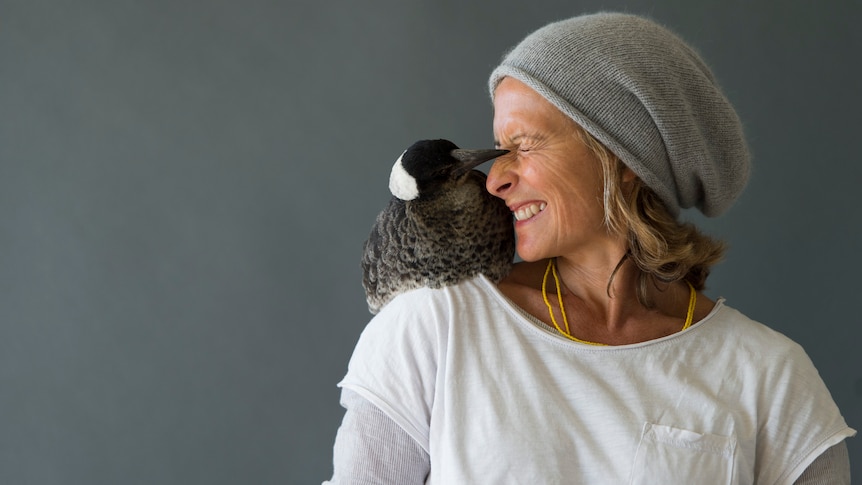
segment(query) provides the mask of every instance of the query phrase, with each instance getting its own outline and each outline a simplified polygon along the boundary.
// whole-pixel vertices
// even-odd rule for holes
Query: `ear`
[[[620,189],[625,199],[628,200],[631,194],[635,187],[635,183],[638,179],[638,177],[631,169],[624,165],[620,178]]]

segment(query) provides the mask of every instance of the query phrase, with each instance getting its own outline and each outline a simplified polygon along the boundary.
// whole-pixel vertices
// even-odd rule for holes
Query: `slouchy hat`
[[[749,176],[749,155],[739,118],[708,67],[696,52],[675,34],[647,18],[621,13],[597,13],[551,23],[529,35],[509,52],[491,74],[489,83],[492,99],[498,83],[506,76],[522,81],[572,119],[610,150],[658,195],[672,214],[678,215],[681,208],[696,207],[707,216],[716,216],[727,210],[742,191]]]

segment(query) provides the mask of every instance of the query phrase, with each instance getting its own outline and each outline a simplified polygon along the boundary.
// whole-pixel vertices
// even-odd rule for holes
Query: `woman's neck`
[[[573,260],[561,257],[555,261],[560,279],[559,290],[572,335],[580,339],[612,345],[635,343],[662,337],[679,331],[684,325],[690,301],[690,289],[684,282],[647,286],[653,305],[648,308],[638,300],[637,289],[639,272],[631,261],[609,260],[602,265],[594,264],[589,266],[573,264]],[[510,275],[498,285],[503,294],[533,316],[553,327],[552,312],[558,322],[562,322],[562,314],[558,300],[556,283],[545,275],[548,260],[517,264]],[[695,322],[707,314],[715,303],[699,293],[696,302]],[[543,281],[546,287],[546,295],[542,290]],[[549,312],[546,299],[552,307]]]

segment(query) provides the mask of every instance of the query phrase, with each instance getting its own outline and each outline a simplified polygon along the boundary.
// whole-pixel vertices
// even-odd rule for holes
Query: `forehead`
[[[577,124],[543,97],[525,84],[518,80],[507,76],[499,84],[494,92],[494,130],[495,136],[513,136],[513,132],[519,132],[524,130],[540,132],[570,131],[577,128]]]

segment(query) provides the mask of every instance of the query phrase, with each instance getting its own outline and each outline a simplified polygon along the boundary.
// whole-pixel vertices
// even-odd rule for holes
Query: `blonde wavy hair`
[[[628,242],[628,252],[618,265],[617,271],[628,258],[641,270],[638,279],[637,296],[641,304],[651,308],[653,303],[649,296],[649,285],[658,287],[677,281],[687,281],[697,290],[703,290],[711,268],[722,259],[726,250],[726,244],[703,233],[693,224],[680,221],[670,213],[657,195],[637,177],[633,180],[630,190],[623,191],[623,178],[626,167],[620,159],[590,134],[578,126],[577,132],[583,142],[601,164],[604,179],[603,196],[605,226],[611,233],[625,234]],[[609,289],[617,270],[608,283]]]

